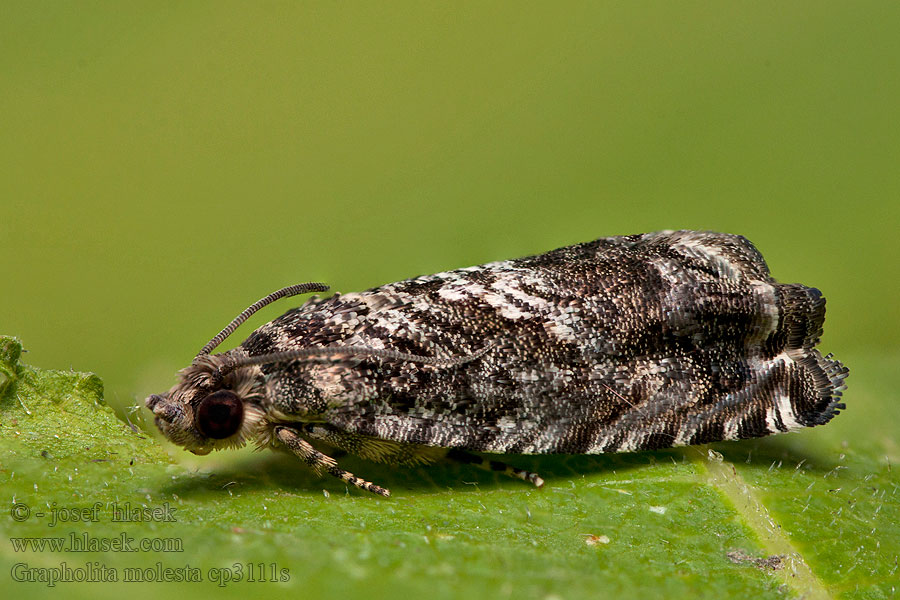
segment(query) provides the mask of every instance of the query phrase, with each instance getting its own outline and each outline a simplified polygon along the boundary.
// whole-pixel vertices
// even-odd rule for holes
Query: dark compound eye
[[[201,401],[196,410],[195,419],[196,426],[204,436],[214,439],[223,439],[231,436],[236,433],[241,426],[243,414],[243,403],[235,393],[229,390],[220,390],[209,395]]]

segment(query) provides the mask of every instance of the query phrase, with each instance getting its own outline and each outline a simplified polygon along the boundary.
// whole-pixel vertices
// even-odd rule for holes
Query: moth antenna
[[[614,395],[633,408],[639,414],[643,413],[643,410],[636,405],[631,402],[621,394],[615,390],[615,389],[604,382],[600,381],[601,385]],[[654,433],[670,436],[673,440],[677,438],[675,435],[665,432],[660,431]]]
[[[308,282],[294,285],[283,288],[266,296],[253,304],[243,311],[236,317],[221,331],[200,350],[196,357],[207,355],[220,344],[243,323],[256,312],[267,305],[281,298],[312,292],[323,292],[329,289],[328,285],[316,282]]]
[[[600,384],[604,387],[610,392],[624,402],[640,413],[641,409],[631,402],[621,394],[615,390],[615,389],[604,382],[600,380]]]
[[[218,380],[225,375],[233,370],[249,366],[288,362],[296,360],[310,359],[326,357],[355,356],[371,357],[404,362],[410,362],[426,364],[448,368],[458,366],[477,359],[483,355],[492,347],[493,343],[488,343],[485,347],[472,354],[456,358],[447,359],[406,353],[393,350],[376,348],[368,346],[345,346],[304,348],[240,358],[231,358],[215,372],[214,379]]]

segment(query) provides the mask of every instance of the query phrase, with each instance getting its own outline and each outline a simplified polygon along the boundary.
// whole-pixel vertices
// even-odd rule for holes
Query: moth
[[[826,423],[846,405],[840,401],[848,368],[817,350],[825,315],[825,300],[819,290],[799,284],[777,284],[756,247],[743,236],[699,231],[663,231],[644,234],[603,238],[533,256],[418,277],[361,292],[313,298],[253,332],[240,346],[218,355],[211,352],[254,312],[279,298],[329,289],[318,282],[285,287],[250,306],[202,348],[169,392],[146,399],[158,427],[169,440],[197,454],[250,443],[290,451],[315,470],[328,473],[364,490],[387,496],[390,491],[343,470],[327,453],[332,449],[398,465],[421,465],[446,457],[512,475],[541,486],[540,476],[476,454],[588,454],[645,450],[757,437]]]

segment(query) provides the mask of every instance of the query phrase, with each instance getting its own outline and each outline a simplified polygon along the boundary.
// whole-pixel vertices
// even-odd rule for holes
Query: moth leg
[[[290,428],[282,427],[277,427],[275,431],[276,435],[281,442],[315,471],[320,473],[324,471],[348,483],[370,492],[389,497],[391,491],[359,478],[349,472],[339,468],[334,459],[320,452]]]
[[[500,461],[492,460],[488,460],[480,456],[458,449],[450,449],[446,455],[447,458],[462,463],[476,466],[485,470],[496,472],[502,472],[509,476],[518,478],[531,483],[539,488],[543,487],[544,481],[538,474],[517,468]]]
[[[429,464],[444,457],[447,449],[405,443],[346,432],[328,424],[320,423],[303,425],[302,433],[306,439],[321,441],[337,449],[360,457],[369,460],[397,465],[413,466]]]

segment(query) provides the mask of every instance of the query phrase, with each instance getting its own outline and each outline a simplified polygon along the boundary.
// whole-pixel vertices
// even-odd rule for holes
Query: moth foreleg
[[[316,449],[293,430],[286,427],[277,427],[275,431],[277,438],[288,448],[318,473],[326,472],[348,483],[367,491],[389,497],[391,491],[359,478],[349,472],[339,468],[335,460]]]
[[[515,477],[531,483],[540,489],[544,485],[544,481],[538,474],[517,468],[500,461],[486,459],[480,456],[458,449],[451,449],[446,454],[446,458],[459,462],[476,466],[485,470],[496,472],[501,472],[509,476]]]
[[[365,436],[345,431],[325,423],[306,424],[301,431],[305,439],[320,441],[338,449],[365,459],[389,464],[411,466],[429,464],[445,456],[447,450],[443,448],[404,443],[370,436]]]

